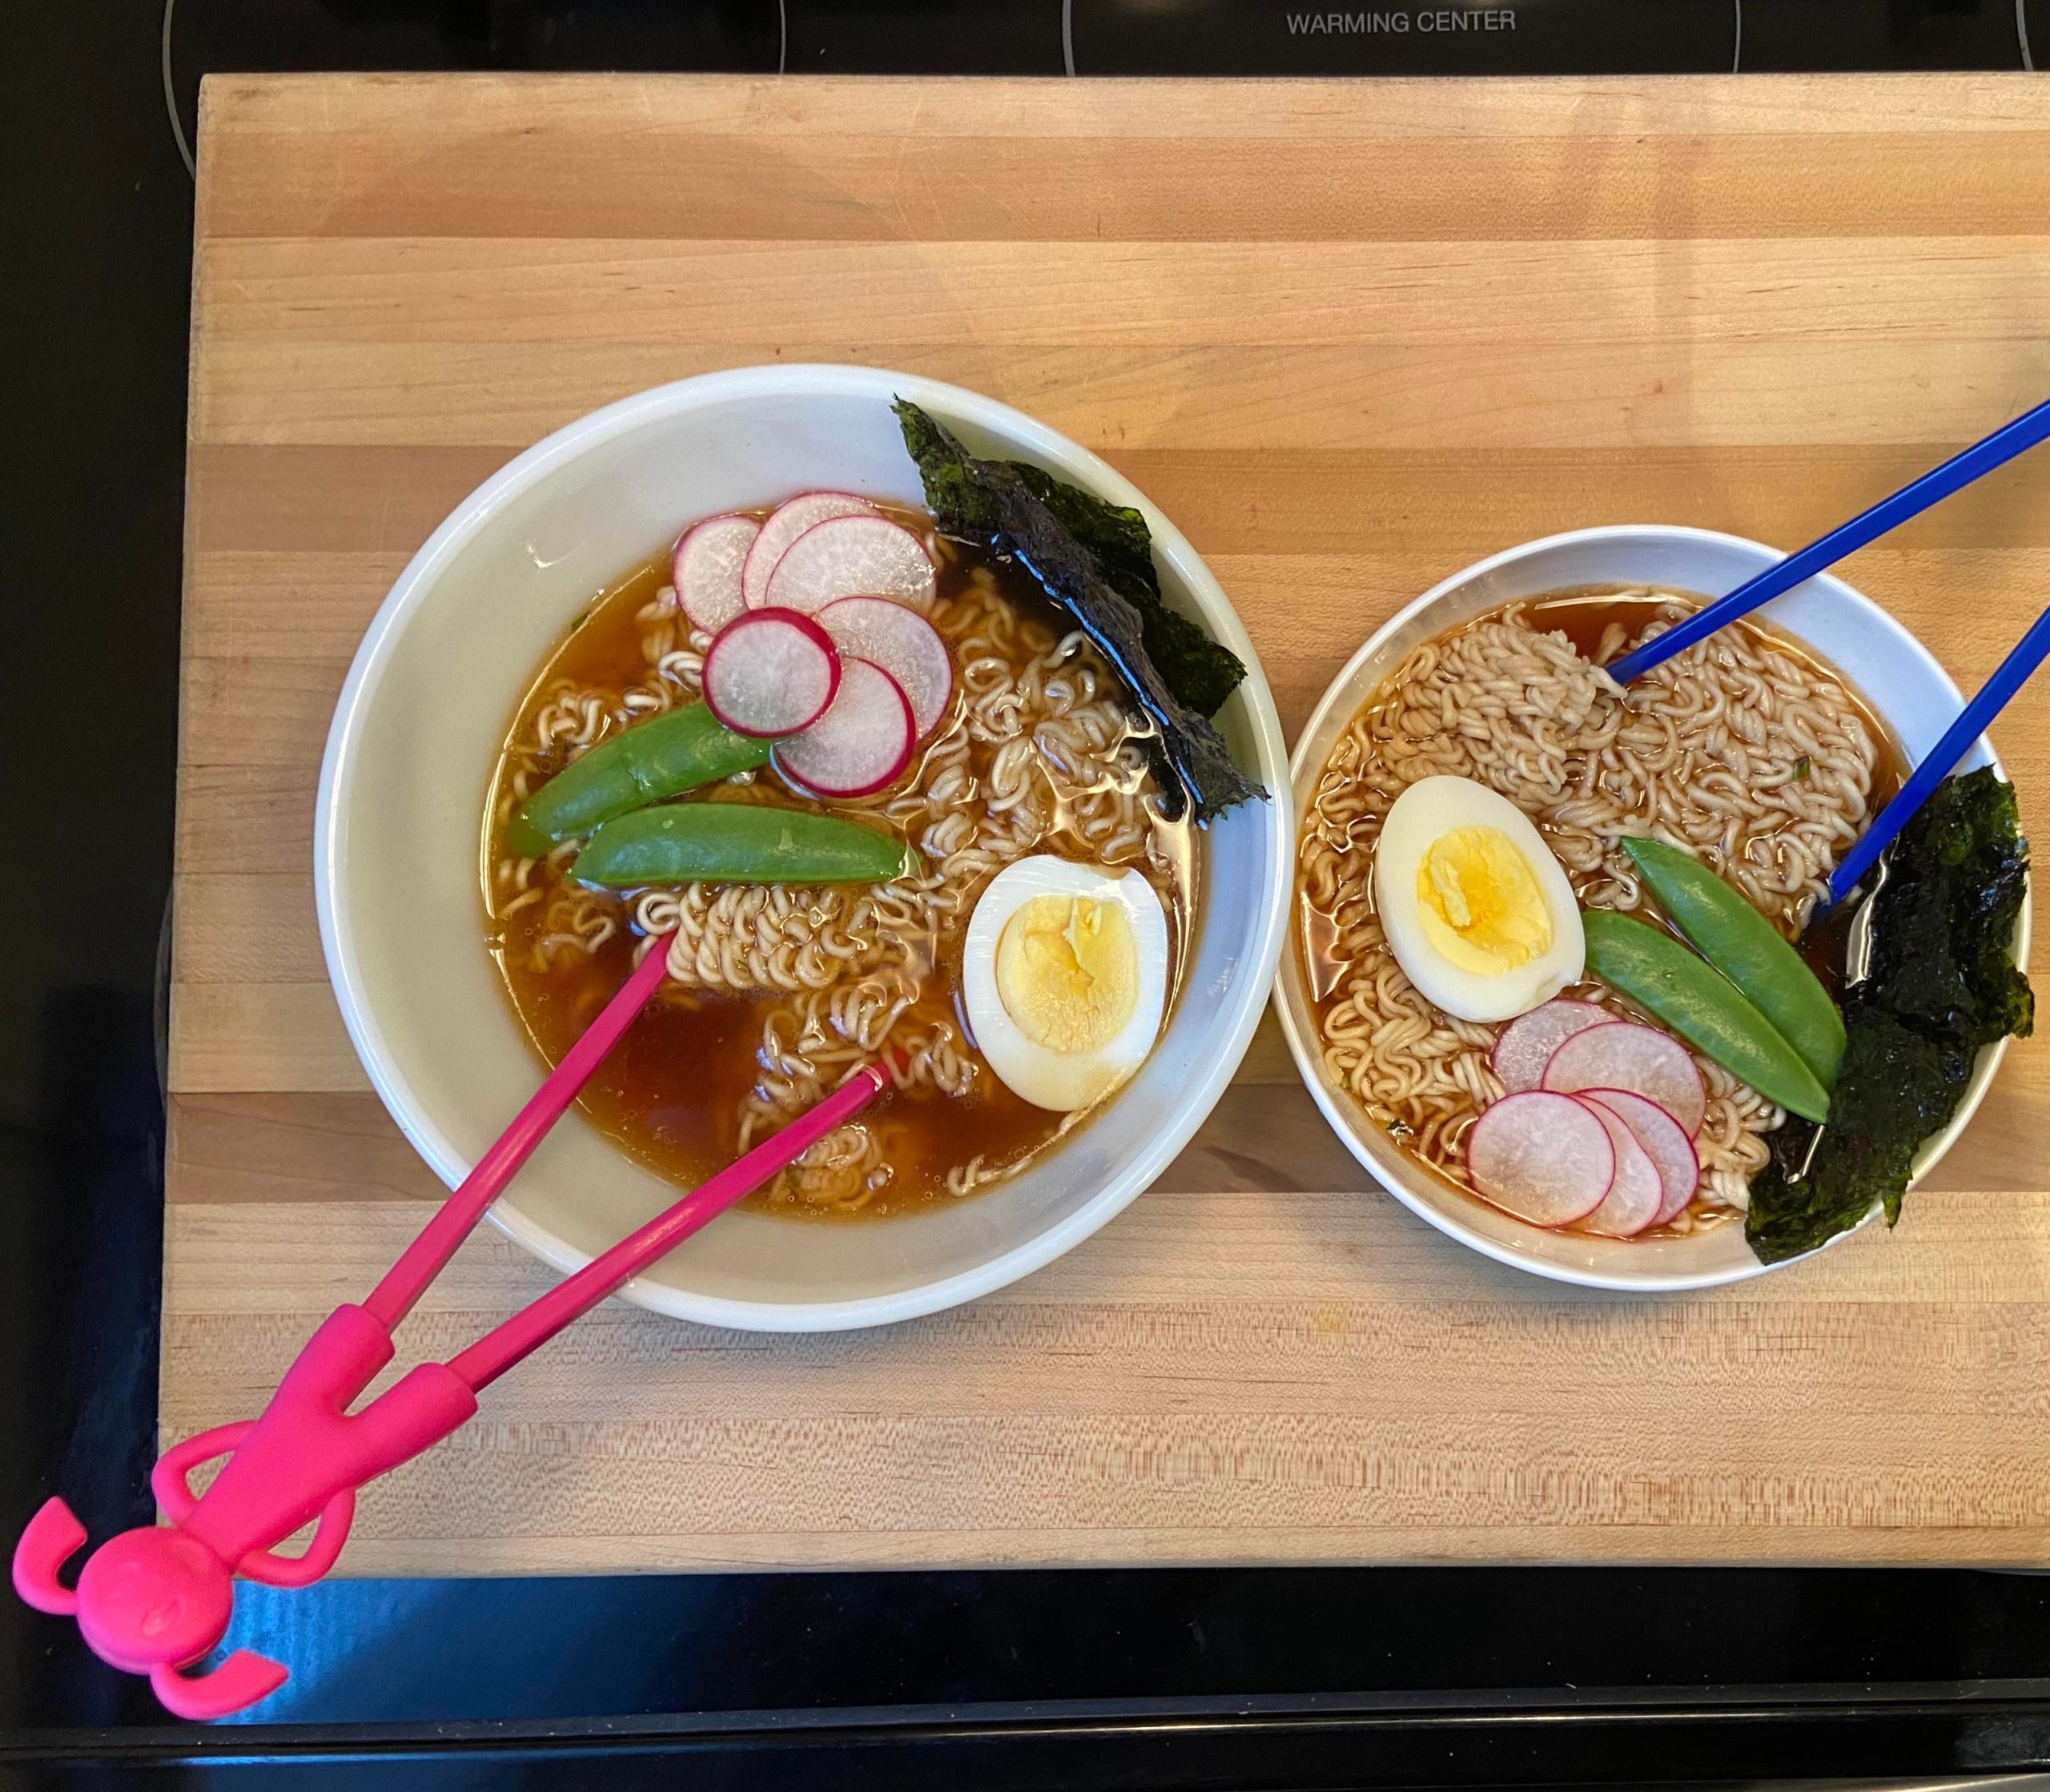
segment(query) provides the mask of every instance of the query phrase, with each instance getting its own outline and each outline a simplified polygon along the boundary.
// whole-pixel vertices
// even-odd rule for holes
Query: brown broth
[[[630,1155],[681,1186],[693,1186],[738,1154],[738,1110],[758,1075],[757,1051],[764,1019],[787,995],[689,990],[668,984],[587,1083],[579,1102],[590,1120]],[[619,898],[620,930],[590,954],[559,952],[545,970],[536,968],[533,949],[546,929],[545,902],[501,918],[493,896],[496,868],[509,854],[503,842],[512,743],[529,737],[535,714],[558,681],[617,691],[649,679],[637,615],[668,579],[666,559],[639,568],[595,601],[543,665],[517,708],[492,785],[482,843],[486,937],[513,1008],[541,1059],[553,1066],[626,979],[641,936],[631,925],[636,891]],[[1028,1104],[985,1067],[968,1095],[951,1098],[929,1087],[887,1089],[862,1115],[882,1142],[892,1175],[886,1188],[853,1215],[786,1199],[751,1199],[765,1210],[806,1218],[866,1218],[898,1214],[960,1199],[947,1189],[948,1172],[979,1157],[994,1171],[1018,1167],[1086,1115],[1066,1116]],[[1164,899],[1170,932],[1169,1015],[1181,984],[1200,846],[1194,828],[1156,823],[1176,867],[1175,887]],[[959,544],[940,573],[941,597],[956,592],[979,564],[992,568],[1003,596],[1026,618],[1063,633],[1067,625],[1027,576]],[[939,966],[910,1016],[948,1019],[967,1035],[959,1005],[960,928],[941,940]],[[776,800],[830,812],[763,770],[761,788],[718,788],[713,800]],[[1039,850],[1091,860],[1079,837],[1059,828]],[[927,524],[921,515],[900,517],[922,534]],[[887,819],[871,806],[861,811],[870,822]]]
[[[1634,640],[1674,596],[1705,604],[1700,594],[1666,592],[1650,597],[1640,587],[1589,586],[1566,589],[1527,600],[1525,608],[1533,625],[1563,633],[1583,657],[1597,660],[1612,630],[1621,629],[1624,641]],[[1844,689],[1876,745],[1872,781],[1865,818],[1868,822],[1899,789],[1909,768],[1899,738],[1862,691],[1833,665],[1787,634],[1749,617],[1730,625],[1763,640]],[[1302,890],[1298,868],[1293,951],[1321,1032],[1325,1016],[1342,998],[1349,962],[1337,952],[1340,931],[1337,921],[1308,902]],[[1803,937],[1799,948],[1834,996],[1841,982],[1843,916],[1840,913]],[[1391,1123],[1387,1128],[1410,1158],[1447,1187],[1478,1202],[1483,1198],[1431,1159],[1407,1148],[1407,1127]],[[1642,918],[1679,933],[1648,897]],[[1720,1217],[1723,1209],[1705,1209],[1698,1201],[1688,1210],[1698,1224],[1706,1211]],[[1675,1227],[1654,1227],[1642,1237],[1677,1236]],[[1562,992],[1566,998],[1589,993],[1583,984]],[[1541,835],[1549,830],[1543,821],[1536,821]]]

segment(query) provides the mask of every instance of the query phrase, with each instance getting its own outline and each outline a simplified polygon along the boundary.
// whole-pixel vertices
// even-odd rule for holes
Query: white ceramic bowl
[[[1294,807],[1300,818],[1332,746],[1363,701],[1420,642],[1512,601],[1584,585],[1632,585],[1711,596],[1729,591],[1784,557],[1775,549],[1739,537],[1678,526],[1636,525],[1583,529],[1534,541],[1483,560],[1430,589],[1377,630],[1330,684],[1296,746],[1292,761]],[[1362,1165],[1405,1204],[1436,1227],[1498,1261],[1563,1282],[1638,1292],[1706,1288],[1763,1273],[1736,1225],[1677,1239],[1608,1240],[1530,1227],[1426,1173],[1325,1075],[1316,1047],[1316,1024],[1295,950],[1284,952],[1275,1002],[1299,1071],[1327,1119]],[[1888,613],[1841,581],[1823,574],[1766,605],[1760,617],[1839,666],[1896,733],[1911,758],[1927,752],[1963,707],[1958,690],[1933,657]],[[2005,1039],[1984,1049],[1955,1118],[1919,1154],[1915,1176],[1925,1175],[1971,1121],[2006,1049]],[[2025,897],[2017,929],[2016,958],[2025,962],[2030,915]],[[1963,765],[1999,764],[1983,737]]]
[[[1240,1062],[1266,999],[1284,926],[1290,848],[1285,749],[1273,702],[1251,645],[1220,588],[1180,533],[1105,463],[1018,411],[924,379],[861,368],[785,366],[718,373],[645,392],[577,421],[520,456],[464,500],[422,547],[392,589],[360,645],[332,720],[319,790],[315,848],[319,919],[328,969],[352,1043],[388,1111],[441,1179],[453,1187],[532,1092],[541,1073],[484,950],[478,844],[487,782],[512,709],[545,655],[591,595],[664,547],[689,520],[822,486],[916,504],[922,489],[888,405],[898,395],[922,404],[978,451],[1027,459],[1148,516],[1167,598],[1245,661],[1249,674],[1218,721],[1236,755],[1275,795],[1236,809],[1210,829],[1196,954],[1175,1015],[1147,1065],[1101,1116],[1005,1186],[958,1206],[870,1223],[824,1225],[738,1211],[690,1240],[624,1292],[644,1306],[705,1323],[762,1330],[821,1330],[875,1324],[931,1312],[998,1288],[1051,1260],[1101,1227],[1152,1181],[1200,1125]],[[502,1228],[554,1266],[573,1268],[677,1198],[677,1189],[629,1159],[572,1110],[492,1211]]]

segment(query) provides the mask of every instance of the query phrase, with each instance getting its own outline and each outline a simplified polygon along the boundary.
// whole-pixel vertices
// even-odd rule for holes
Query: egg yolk
[[[1433,947],[1453,965],[1470,973],[1492,976],[1518,968],[1548,950],[1554,938],[1550,910],[1526,858],[1504,833],[1485,826],[1466,826],[1452,830],[1434,840],[1419,867],[1417,891],[1423,930]]]
[[[1137,1006],[1139,950],[1123,905],[1077,896],[1043,894],[1023,903],[1006,924],[998,941],[995,970],[996,986],[1004,1006],[1026,1039],[1046,1049],[1066,1055],[1097,1051],[1118,1035]]]

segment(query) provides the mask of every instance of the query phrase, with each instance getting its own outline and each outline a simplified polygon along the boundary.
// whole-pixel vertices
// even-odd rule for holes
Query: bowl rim
[[[500,512],[581,456],[657,420],[712,404],[766,397],[910,399],[950,420],[996,436],[1017,455],[1040,460],[1111,501],[1140,509],[1152,533],[1155,549],[1203,609],[1205,626],[1245,664],[1245,717],[1258,773],[1270,788],[1260,855],[1276,866],[1272,896],[1256,918],[1244,966],[1209,1023],[1218,1043],[1202,1075],[1180,1095],[1125,1169],[1062,1219],[971,1269],[892,1293],[814,1302],[752,1300],[698,1294],[637,1276],[617,1291],[624,1299],[668,1316],[733,1329],[792,1333],[852,1329],[919,1317],[980,1296],[1045,1266],[1101,1228],[1153,1183],[1208,1116],[1241,1063],[1269,999],[1292,901],[1294,828],[1292,796],[1277,788],[1292,775],[1278,710],[1252,643],[1221,584],[1182,532],[1137,488],[1099,456],[1022,411],[959,386],[890,369],[826,362],[739,367],[692,376],[634,393],[573,420],[515,456],[460,500],[422,543],[396,580],[360,639],[332,713],[316,786],[313,854],[316,916],[324,962],[352,1046],[387,1111],[437,1177],[452,1190],[472,1166],[409,1089],[375,1015],[355,942],[345,924],[344,799],[356,768],[368,699],[397,655],[407,624],[449,566]],[[591,1259],[501,1197],[487,1211],[493,1224],[542,1260],[568,1273]]]
[[[1880,1211],[1877,1204],[1855,1225],[1806,1254],[1771,1264],[1756,1261],[1712,1271],[1618,1274],[1537,1259],[1509,1249],[1465,1224],[1457,1215],[1391,1176],[1366,1155],[1350,1123],[1351,1100],[1331,1086],[1296,1011],[1308,1011],[1291,937],[1277,967],[1272,1004],[1297,1072],[1332,1131],[1377,1185],[1434,1228],[1497,1263],[1546,1280],[1622,1293],[1678,1292],[1728,1285],[1809,1260],[1871,1222]],[[1297,735],[1290,761],[1292,832],[1288,910],[1293,926],[1296,845],[1300,838],[1299,784],[1307,767],[1309,746],[1365,667],[1387,640],[1441,601],[1498,569],[1558,548],[1614,541],[1730,545],[1783,561],[1783,551],[1732,532],[1656,523],[1599,525],[1561,532],[1499,550],[1439,581],[1377,628],[1328,682]],[[1947,1125],[1922,1147],[1908,1186],[1911,1191],[1935,1167],[1970,1123],[1990,1088],[2012,1040],[2005,1037],[1982,1050],[1960,1104]],[[1861,610],[1868,625],[1924,664],[1959,709],[1964,701],[1943,666],[1914,634],[1877,602],[1827,569],[1804,582],[1830,587]],[[2026,964],[2031,932],[2032,874],[2025,884],[2015,941],[2017,961]],[[2004,779],[2008,774],[1984,734],[1976,744]]]

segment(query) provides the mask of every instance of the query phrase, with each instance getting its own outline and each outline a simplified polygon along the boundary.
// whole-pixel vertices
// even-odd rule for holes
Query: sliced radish
[[[1591,1003],[1563,999],[1550,1001],[1511,1021],[1497,1038],[1490,1056],[1493,1070],[1510,1093],[1541,1088],[1545,1066],[1558,1046],[1577,1032],[1614,1020],[1616,1016]]]
[[[1620,1115],[1600,1103],[1590,1100],[1582,1103],[1606,1128],[1615,1156],[1615,1170],[1609,1189],[1598,1207],[1577,1223],[1578,1229],[1604,1236],[1630,1237],[1652,1224],[1661,1209],[1664,1188],[1656,1165]]]
[[[917,612],[887,598],[857,595],[836,600],[816,613],[816,620],[843,653],[861,657],[882,668],[898,682],[910,704],[918,737],[929,733],[946,713],[952,695],[954,673],[951,654],[939,633]]]
[[[1528,1091],[1509,1096],[1489,1107],[1475,1123],[1466,1141],[1467,1165],[1476,1187],[1494,1204],[1532,1224],[1557,1227],[1585,1218],[1602,1205],[1614,1175],[1616,1154],[1607,1127],[1593,1110],[1569,1096]]]
[[[1632,1023],[1611,1022],[1574,1034],[1557,1047],[1544,1069],[1542,1087],[1566,1095],[1591,1088],[1622,1089],[1638,1095],[1662,1107],[1692,1136],[1698,1133],[1705,1117],[1706,1093],[1700,1074],[1685,1047],[1669,1035]]]
[[[799,536],[782,555],[770,578],[766,603],[812,614],[837,599],[854,595],[882,596],[922,611],[931,608],[935,590],[934,567],[920,540],[908,530],[879,515],[836,516],[818,524]]]
[[[673,553],[673,579],[680,605],[695,627],[715,633],[744,609],[742,587],[742,568],[762,526],[753,518],[731,513],[705,519],[683,532]]]
[[[1692,1198],[1701,1179],[1698,1156],[1683,1127],[1662,1107],[1642,1096],[1622,1090],[1598,1089],[1580,1091],[1578,1099],[1612,1111],[1626,1125],[1658,1170],[1662,1191],[1661,1206],[1652,1223],[1665,1224],[1682,1212]]]
[[[842,681],[842,662],[830,637],[812,618],[793,612],[766,608],[746,613],[720,631],[705,654],[701,683],[706,703],[722,725],[738,733],[759,737],[793,736],[827,715]]]
[[[887,673],[862,658],[844,657],[838,693],[824,715],[802,733],[779,741],[772,751],[775,762],[793,781],[815,795],[830,798],[862,797],[886,787],[908,765],[916,736],[910,705],[902,689]]]
[[[802,494],[782,504],[763,524],[748,553],[741,585],[746,608],[759,608],[769,604],[768,585],[778,562],[799,536],[819,523],[835,516],[874,515],[874,507],[864,500],[846,492],[818,491]]]

